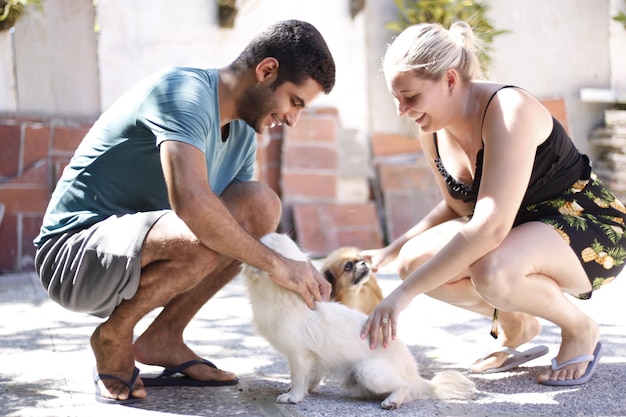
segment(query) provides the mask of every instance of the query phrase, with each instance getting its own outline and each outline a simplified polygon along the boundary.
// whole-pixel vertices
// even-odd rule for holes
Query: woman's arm
[[[537,146],[548,137],[552,128],[552,118],[546,109],[534,98],[522,90],[510,88],[499,91],[487,110],[482,136],[484,143],[483,173],[477,201],[472,218],[462,228],[438,253],[408,276],[379,306],[365,324],[362,335],[370,334],[370,344],[376,345],[378,337],[378,328],[383,317],[392,320],[391,337],[395,336],[397,316],[415,296],[433,290],[459,275],[475,262],[500,245],[510,231],[529,183]],[[390,333],[383,332],[383,343],[386,344]]]

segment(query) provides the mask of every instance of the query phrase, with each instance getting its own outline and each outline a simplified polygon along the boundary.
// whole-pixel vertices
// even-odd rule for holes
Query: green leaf
[[[447,28],[453,23],[460,20],[467,22],[473,29],[475,34],[484,44],[484,50],[478,54],[482,69],[486,73],[491,62],[490,54],[492,41],[495,37],[510,32],[509,30],[496,29],[487,15],[489,7],[485,2],[477,0],[393,0],[398,10],[396,21],[388,22],[384,27],[398,34],[409,26],[422,23],[438,23]]]

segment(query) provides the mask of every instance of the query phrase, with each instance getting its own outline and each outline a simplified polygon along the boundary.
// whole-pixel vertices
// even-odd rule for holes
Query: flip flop
[[[209,381],[195,380],[182,373],[183,370],[191,366],[198,364],[203,364],[215,369],[219,369],[210,361],[205,359],[198,359],[194,360],[191,360],[170,369],[164,369],[162,373],[156,376],[144,375],[140,375],[145,387],[170,386],[197,386],[201,387],[210,386],[224,386],[235,385],[240,381],[236,376],[233,380],[221,381],[211,380]]]
[[[126,381],[121,378],[107,374],[98,373],[96,368],[94,366],[95,399],[99,402],[107,404],[115,404],[126,405],[140,402],[143,399],[132,396],[132,388],[139,374],[139,369],[135,367],[133,374],[130,380]],[[106,397],[103,395],[98,382],[106,379],[115,380],[121,382],[129,388],[129,398],[123,400]]]
[[[594,350],[593,355],[582,355],[558,365],[555,357],[552,361],[551,367],[553,371],[559,370],[566,366],[573,364],[589,361],[589,363],[585,372],[580,378],[565,380],[546,380],[539,383],[543,385],[554,386],[568,386],[584,384],[591,378],[595,371],[595,369],[603,353],[601,343],[598,342]]]
[[[475,372],[470,369],[469,372],[477,374],[487,374],[507,371],[517,367],[522,364],[547,354],[549,350],[547,346],[540,345],[529,349],[525,351],[520,351],[510,348],[504,346],[492,351],[478,360],[477,362],[483,361],[496,353],[503,352],[507,353],[509,356],[500,367],[488,369],[480,372]]]

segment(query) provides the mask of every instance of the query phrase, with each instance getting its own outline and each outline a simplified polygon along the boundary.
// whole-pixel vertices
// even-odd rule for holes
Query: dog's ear
[[[323,273],[324,277],[331,285],[332,289],[330,297],[331,299],[335,297],[336,295],[336,278],[334,274],[329,270],[325,270]]]

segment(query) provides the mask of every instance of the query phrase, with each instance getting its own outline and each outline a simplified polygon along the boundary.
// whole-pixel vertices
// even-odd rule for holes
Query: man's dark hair
[[[253,68],[262,60],[267,57],[273,57],[279,61],[278,77],[272,88],[275,88],[285,82],[291,82],[299,86],[309,77],[316,81],[322,86],[324,93],[328,94],[333,88],[335,81],[335,63],[326,43],[319,31],[312,25],[306,22],[295,20],[288,20],[276,23],[262,32],[253,39],[233,63],[234,67],[241,69]]]

